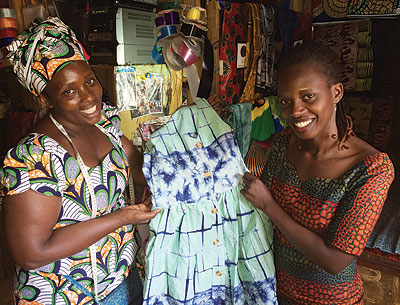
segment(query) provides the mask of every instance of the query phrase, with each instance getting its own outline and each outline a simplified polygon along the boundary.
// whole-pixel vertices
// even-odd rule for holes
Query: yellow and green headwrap
[[[13,70],[22,86],[30,91],[36,96],[40,95],[49,81],[50,81],[55,73],[71,62],[80,60],[87,61],[84,54],[86,54],[82,46],[76,38],[74,32],[57,17],[50,17],[43,21],[37,19],[32,23],[28,29],[15,38],[13,42],[7,47],[8,51],[7,57],[13,65]]]

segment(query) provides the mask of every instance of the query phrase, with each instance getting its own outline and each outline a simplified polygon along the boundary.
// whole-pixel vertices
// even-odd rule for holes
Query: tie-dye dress
[[[241,179],[246,170],[234,134],[229,126],[219,117],[206,100],[200,99],[193,105],[181,108],[173,114],[167,124],[152,134],[150,140],[146,144],[143,170],[152,192],[153,206],[162,210],[150,223],[150,237],[146,250],[146,276],[144,292],[144,304],[276,304],[275,277],[272,248],[272,230],[269,218],[263,213],[252,206],[241,194],[242,183]]]
[[[19,144],[8,152],[1,171],[2,195],[10,195],[19,194],[30,189],[42,194],[49,196],[61,197],[62,207],[54,230],[59,228],[90,219],[92,206],[90,196],[87,190],[85,181],[77,161],[62,147],[53,139],[42,134],[32,133],[21,140]],[[94,299],[82,292],[82,287],[89,292],[93,292],[92,268],[89,249],[85,249],[81,252],[33,270],[25,270],[17,265],[14,283],[14,294],[17,304],[94,304]],[[95,191],[97,202],[97,216],[105,215],[126,205],[123,195],[129,176],[127,158],[122,149],[121,137],[122,133],[119,128],[120,120],[115,109],[103,103],[101,120],[97,123],[109,131],[109,139],[112,143],[113,147],[101,164],[88,170]],[[133,261],[137,247],[134,237],[134,227],[130,224],[110,233],[96,243],[97,249],[97,267],[99,298],[103,299],[119,285],[129,275],[129,268]],[[73,284],[68,277],[80,285]]]

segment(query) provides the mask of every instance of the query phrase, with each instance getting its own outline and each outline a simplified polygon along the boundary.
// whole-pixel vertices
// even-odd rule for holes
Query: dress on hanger
[[[275,273],[272,249],[272,230],[269,218],[263,213],[255,208],[241,195],[242,177],[247,170],[245,166],[232,129],[220,118],[206,100],[200,99],[193,105],[178,109],[171,117],[167,124],[152,134],[145,147],[143,170],[152,193],[153,208],[161,208],[161,212],[150,222],[150,236],[146,251],[146,275],[144,291],[144,304],[277,304],[275,286]]]

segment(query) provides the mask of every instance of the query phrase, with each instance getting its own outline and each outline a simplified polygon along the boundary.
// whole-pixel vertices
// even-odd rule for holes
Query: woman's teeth
[[[312,121],[312,119],[306,121],[295,123],[294,124],[295,126],[299,128],[303,128],[310,124]]]
[[[86,110],[85,110],[80,111],[86,114],[90,114],[96,111],[96,105],[94,106],[93,107]]]

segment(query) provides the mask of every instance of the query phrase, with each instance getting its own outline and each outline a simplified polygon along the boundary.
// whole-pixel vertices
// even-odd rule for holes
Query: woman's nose
[[[296,118],[302,116],[305,111],[305,109],[302,101],[296,100],[292,102],[292,117]]]
[[[81,96],[82,101],[89,101],[89,102],[93,100],[94,99],[94,95],[91,91],[91,90],[86,89],[82,89],[81,92],[80,96]]]

